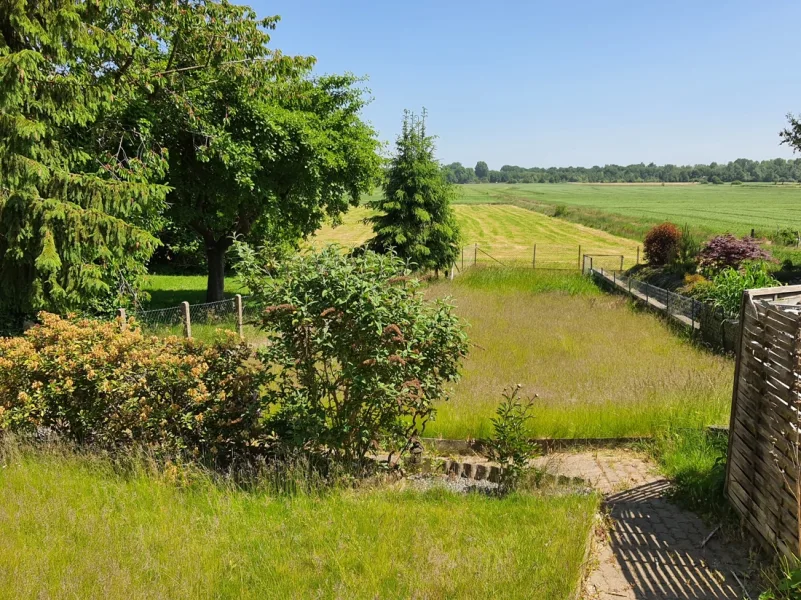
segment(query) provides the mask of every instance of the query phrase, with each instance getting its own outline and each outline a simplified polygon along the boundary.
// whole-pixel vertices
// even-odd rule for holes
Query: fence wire
[[[213,338],[220,330],[238,332],[239,328],[236,299],[231,298],[225,300],[207,303],[189,305],[188,309],[192,337]],[[185,335],[186,331],[185,312],[183,305],[173,307],[141,311],[135,311],[132,315],[141,328],[146,332],[158,335]],[[256,308],[247,302],[248,296],[242,296],[243,315],[255,316]]]

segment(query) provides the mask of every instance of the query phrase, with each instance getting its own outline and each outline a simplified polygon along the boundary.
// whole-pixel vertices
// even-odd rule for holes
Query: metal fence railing
[[[585,256],[583,260],[583,271],[608,287],[628,295],[634,300],[662,313],[690,329],[693,335],[698,337],[710,346],[729,352],[735,351],[739,334],[739,321],[726,313],[723,309],[624,275],[622,270],[609,270],[594,265],[593,257]]]

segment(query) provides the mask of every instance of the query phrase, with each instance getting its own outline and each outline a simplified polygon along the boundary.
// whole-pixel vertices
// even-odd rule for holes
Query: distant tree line
[[[473,169],[456,162],[443,167],[448,181],[459,184],[471,183],[659,183],[706,182],[710,183],[743,182],[792,182],[801,181],[801,159],[790,159],[777,158],[763,161],[740,159],[729,162],[679,166],[670,164],[662,165],[640,163],[624,166],[611,164],[603,166],[577,167],[524,168],[505,164],[500,170],[489,170],[485,161],[479,161]]]

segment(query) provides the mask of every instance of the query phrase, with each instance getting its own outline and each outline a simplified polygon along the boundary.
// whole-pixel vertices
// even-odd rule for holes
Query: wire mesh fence
[[[224,336],[229,331],[247,338],[246,333],[252,333],[255,328],[245,322],[245,313],[255,317],[255,307],[251,307],[247,301],[247,297],[237,296],[232,298],[214,302],[191,305],[185,302],[178,306],[160,309],[137,311],[131,314],[145,333],[162,336],[175,335],[209,340]]]
[[[473,266],[529,267],[535,269],[560,270],[582,270],[583,255],[592,255],[597,262],[597,266],[610,269],[631,267],[639,263],[639,249],[623,248],[594,248],[581,245],[547,244],[538,244],[527,245],[499,245],[473,244],[463,247],[456,265],[461,271]]]
[[[693,335],[698,337],[710,346],[730,352],[735,350],[739,333],[739,322],[721,309],[692,298],[673,292],[627,276],[620,270],[607,270],[598,266],[592,257],[586,255],[583,259],[583,271],[605,285],[610,286],[617,291],[628,294],[631,298],[665,314],[690,329]]]

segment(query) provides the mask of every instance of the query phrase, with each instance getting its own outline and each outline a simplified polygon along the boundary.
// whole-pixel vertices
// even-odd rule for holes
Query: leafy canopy
[[[455,191],[435,159],[433,138],[426,134],[424,113],[421,119],[406,110],[401,134],[396,141],[396,152],[389,167],[384,184],[383,196],[370,204],[379,213],[370,219],[376,236],[368,242],[368,247],[379,252],[392,251],[419,270],[438,270],[447,268],[455,262],[459,252],[459,229],[451,204],[454,198]]]
[[[279,17],[258,19],[252,9],[223,2],[202,1],[194,3],[193,10],[175,12],[165,25],[165,41],[149,59],[160,66],[160,75],[153,80],[154,93],[147,99],[156,134],[169,152],[169,218],[175,227],[191,231],[204,244],[209,270],[208,300],[221,300],[226,251],[237,236],[263,244],[293,246],[320,227],[325,217],[337,218],[370,189],[379,172],[376,133],[360,119],[360,112],[367,101],[359,79],[350,74],[311,77],[315,58],[286,55],[267,46]]]

